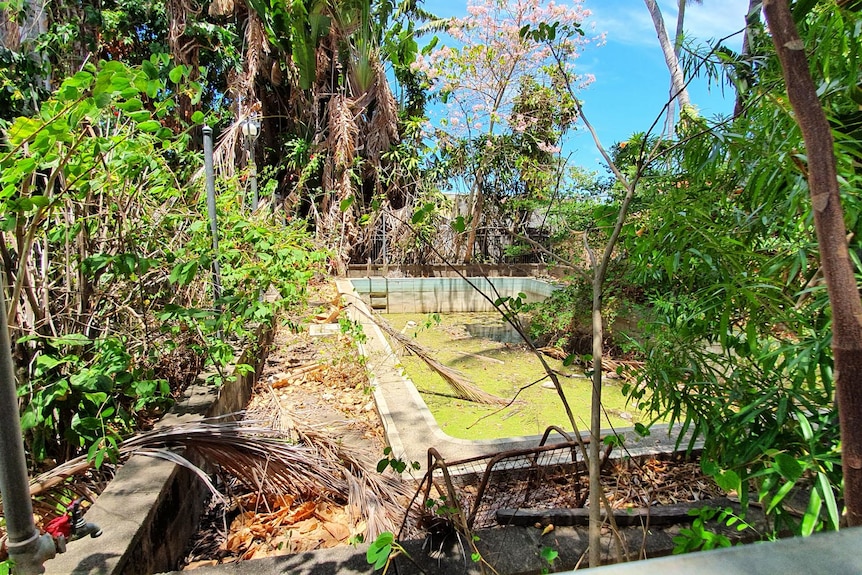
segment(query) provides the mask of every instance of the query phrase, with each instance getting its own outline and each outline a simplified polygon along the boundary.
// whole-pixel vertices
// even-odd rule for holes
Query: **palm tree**
[[[396,8],[390,0],[304,0],[286,4],[247,0],[247,4],[229,8],[247,12],[245,69],[232,85],[237,104],[237,122],[222,151],[226,158],[237,140],[239,123],[253,113],[263,116],[262,136],[266,147],[274,151],[274,163],[281,162],[288,175],[284,177],[286,209],[300,211],[312,220],[319,238],[336,252],[335,265],[343,273],[345,264],[364,249],[370,237],[358,223],[373,205],[400,207],[405,203],[405,189],[396,181],[384,181],[381,175],[386,167],[386,152],[399,141],[398,108],[385,71],[386,54],[382,47],[387,29],[395,19],[428,17],[412,1],[401,2]],[[410,33],[401,34],[395,48],[401,50],[416,44]],[[401,66],[409,68],[409,61],[401,61]]]
[[[666,30],[661,12],[655,0],[644,0],[652,18],[661,48],[664,54],[665,60],[671,75],[672,86],[671,97],[679,103],[681,113],[691,106],[683,73],[679,63],[680,30],[684,19],[685,0],[680,0],[680,13],[677,24],[677,40],[672,44]]]
[[[678,10],[675,34],[674,37],[674,53],[678,62],[681,51],[682,45],[684,38],[684,25],[687,0],[678,0]],[[668,136],[672,135],[674,127],[675,106],[677,101],[674,88],[673,80],[671,80],[670,91],[670,100],[668,107],[665,131]],[[703,0],[693,0],[694,3],[699,5],[703,3]]]

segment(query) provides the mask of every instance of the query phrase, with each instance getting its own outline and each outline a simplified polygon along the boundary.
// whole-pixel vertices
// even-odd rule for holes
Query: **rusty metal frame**
[[[576,478],[582,477],[577,467],[578,461],[585,461],[588,455],[582,452],[582,459],[578,458],[579,443],[567,432],[557,426],[549,426],[543,434],[538,446],[530,448],[519,448],[450,462],[446,461],[434,447],[428,449],[428,464],[426,474],[427,483],[424,488],[423,507],[430,496],[436,469],[442,473],[448,498],[459,511],[459,517],[467,530],[472,529],[493,473],[497,464],[507,459],[523,458],[531,469],[538,470],[538,458],[540,454],[563,449],[569,449],[571,454],[570,463],[575,465]],[[459,498],[452,481],[450,469],[475,463],[487,460],[487,462],[473,502],[468,514],[464,518]],[[613,447],[610,443],[604,451],[600,467],[603,468],[609,459]],[[564,438],[563,442],[547,444],[552,432],[556,432]],[[577,506],[582,507],[586,498],[580,495]],[[584,446],[591,441],[588,437],[583,440]],[[537,475],[533,474],[527,481],[533,481]]]

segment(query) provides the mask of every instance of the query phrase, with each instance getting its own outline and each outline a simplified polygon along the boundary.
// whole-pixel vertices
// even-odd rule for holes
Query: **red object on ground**
[[[62,535],[68,539],[71,534],[71,520],[69,515],[62,515],[51,520],[45,527],[45,531],[54,537],[58,537]]]

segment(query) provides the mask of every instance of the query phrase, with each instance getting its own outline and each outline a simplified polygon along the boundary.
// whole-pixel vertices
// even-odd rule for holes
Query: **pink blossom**
[[[449,20],[448,32],[454,43],[436,49],[428,57],[418,59],[413,69],[422,70],[432,83],[432,91],[447,92],[450,122],[445,131],[450,133],[484,129],[488,134],[507,129],[523,133],[536,124],[536,119],[514,114],[512,109],[520,87],[521,78],[530,76],[543,85],[550,85],[548,71],[557,65],[551,47],[544,43],[521,37],[520,30],[526,25],[534,27],[543,22],[559,24],[571,28],[587,25],[584,21],[591,13],[583,7],[584,0],[468,0],[467,17]],[[601,36],[592,38],[575,35],[567,38],[561,34],[553,43],[554,49],[563,59],[566,70],[573,73],[578,55],[589,42],[601,42]],[[577,85],[582,87],[595,80],[591,75],[584,75]],[[456,110],[464,121],[457,121],[453,114]],[[546,147],[553,148],[552,144],[545,142]]]
[[[551,145],[543,141],[539,141],[536,146],[542,151],[546,153],[553,154],[559,153],[561,149],[559,146]]]

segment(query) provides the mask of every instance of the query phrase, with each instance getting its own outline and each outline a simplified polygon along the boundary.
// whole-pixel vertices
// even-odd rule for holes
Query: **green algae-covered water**
[[[483,405],[457,398],[448,384],[418,357],[402,354],[400,361],[407,375],[413,381],[442,430],[450,436],[467,439],[488,439],[541,434],[550,424],[570,429],[562,403],[536,356],[520,343],[520,338],[498,313],[478,313],[424,314],[388,314],[384,316],[391,325],[408,336],[413,337],[439,361],[463,373],[473,384],[490,393],[508,399],[515,398],[515,402],[507,407]],[[579,368],[563,366],[562,362],[545,357],[549,365],[560,373],[560,380],[579,427],[583,431],[589,427],[591,383]],[[621,392],[619,380],[606,379],[603,388],[603,403],[611,421],[603,421],[602,427],[628,427],[637,422],[646,423],[636,408],[627,404]],[[397,343],[392,347],[400,351]]]

